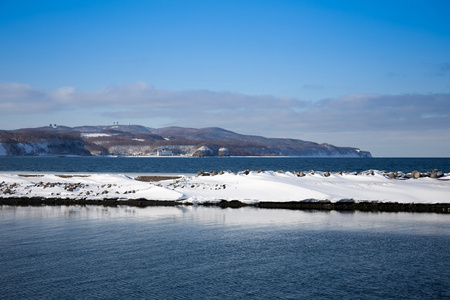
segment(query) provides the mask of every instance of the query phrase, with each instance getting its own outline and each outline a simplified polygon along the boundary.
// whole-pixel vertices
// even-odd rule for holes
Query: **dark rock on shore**
[[[182,177],[180,176],[137,176],[135,179],[135,180],[145,182],[157,182],[165,180],[178,179]]]
[[[310,210],[325,210],[348,211],[361,211],[384,212],[421,212],[444,213],[450,213],[450,204],[445,203],[439,204],[422,204],[384,203],[362,202],[357,203],[347,202],[340,202],[332,203],[327,201],[313,202],[302,201],[300,202],[260,202],[255,206],[262,208],[282,208],[287,209]]]
[[[390,179],[404,180],[409,179],[416,179],[426,177],[432,178],[439,179],[447,175],[443,172],[435,169],[431,172],[423,172],[413,171],[410,173],[404,173],[400,171],[396,172],[392,172],[380,171],[381,174]],[[325,177],[328,177],[332,174],[337,174],[342,176],[343,174],[364,175],[370,175],[374,176],[375,174],[374,170],[369,170],[361,172],[360,173],[343,171],[337,172],[330,172],[328,171],[324,172],[318,171],[311,170],[307,171],[296,171],[290,172],[299,177],[303,177],[307,174],[313,175],[316,174],[321,174]],[[217,172],[216,170],[208,172],[202,171],[197,172],[197,176],[213,176],[218,174],[223,175],[224,171]],[[259,173],[263,172],[263,170],[253,170],[247,169],[242,171],[233,172],[229,170],[227,172],[235,174],[248,175],[252,172]],[[277,170],[276,173],[287,173],[287,171]],[[449,180],[447,179],[441,179],[444,180]]]

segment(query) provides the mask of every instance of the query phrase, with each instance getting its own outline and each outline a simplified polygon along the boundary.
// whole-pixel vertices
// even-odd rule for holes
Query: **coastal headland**
[[[69,127],[51,124],[49,126],[34,128],[28,128],[6,131],[0,131],[0,156],[40,156],[65,155],[88,156],[118,156],[207,157],[251,156],[287,156],[310,157],[341,157],[368,158],[372,157],[370,152],[354,147],[345,147],[290,138],[270,138],[259,136],[241,134],[218,127],[196,128],[175,127],[151,128],[138,125],[88,126]]]

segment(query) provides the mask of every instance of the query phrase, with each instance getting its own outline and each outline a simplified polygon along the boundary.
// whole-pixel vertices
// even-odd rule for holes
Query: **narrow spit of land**
[[[415,171],[407,174],[372,170],[359,173],[310,171],[306,172],[258,171],[245,170],[240,172],[200,172],[195,176],[173,175],[144,175],[133,177],[122,174],[65,174],[61,175],[43,174],[0,174],[0,205],[92,205],[115,206],[123,205],[143,207],[150,206],[176,206],[191,205],[214,206],[226,208],[238,208],[246,206],[261,208],[311,210],[414,212],[450,213],[450,174],[437,171],[421,173]]]

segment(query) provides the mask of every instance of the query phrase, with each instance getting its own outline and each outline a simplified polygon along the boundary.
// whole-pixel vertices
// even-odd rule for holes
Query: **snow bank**
[[[181,199],[183,195],[176,191],[151,184],[135,180],[125,175],[100,174],[84,175],[54,175],[50,174],[42,175],[22,175],[0,174],[0,196],[7,197],[32,197],[55,198],[80,199],[98,200],[105,199],[138,199],[142,198],[152,200],[177,200]]]
[[[276,202],[299,201],[317,201],[328,200],[332,202],[347,201],[359,202],[365,201],[409,203],[450,203],[450,174],[445,174],[440,179],[427,177],[407,180],[391,179],[380,171],[373,171],[362,174],[350,173],[338,173],[326,174],[321,172],[307,173],[302,176],[289,172],[281,173],[266,171],[267,172],[229,173],[213,176],[180,176],[180,178],[155,182],[141,182],[130,176],[114,174],[66,175],[54,175],[50,174],[36,175],[0,174],[0,197],[32,197],[82,199],[142,199],[176,201],[194,203],[217,202],[224,200],[236,200],[246,203],[256,203],[261,201]]]

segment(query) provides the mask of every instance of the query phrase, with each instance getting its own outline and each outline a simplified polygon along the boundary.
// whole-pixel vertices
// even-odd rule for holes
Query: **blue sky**
[[[450,156],[450,1],[300,1],[167,1],[17,1],[1,0],[0,8],[0,130],[42,126],[54,123],[68,126],[128,123],[156,127],[170,126],[203,127],[218,126],[241,133],[278,137],[290,137],[345,146],[352,146],[371,151],[374,156]]]

